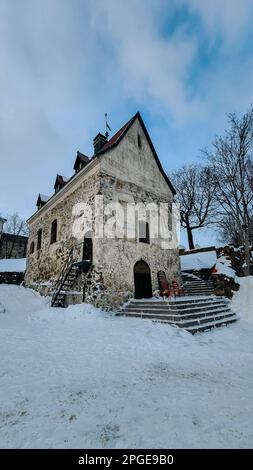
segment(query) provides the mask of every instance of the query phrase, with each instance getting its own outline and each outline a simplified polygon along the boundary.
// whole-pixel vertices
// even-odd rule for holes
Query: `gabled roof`
[[[157,164],[160,171],[171,190],[173,194],[176,194],[175,188],[173,186],[168,177],[164,171],[160,161],[154,147],[145,125],[141,116],[139,112],[138,112],[123,126],[119,130],[102,148],[96,155],[99,156],[105,153],[105,152],[119,144],[136,119],[138,119],[142,127],[144,133],[150,146],[152,152]]]
[[[69,180],[70,179],[66,177],[61,175],[57,174],[54,186],[54,189],[56,189],[56,186],[59,185],[64,186]]]
[[[76,166],[77,159],[79,159],[87,164],[91,162],[99,157],[107,151],[119,144],[119,143],[123,138],[124,136],[136,119],[139,119],[141,126],[149,144],[154,157],[157,163],[158,167],[166,182],[170,188],[173,194],[177,194],[172,184],[163,169],[157,154],[155,150],[150,137],[141,116],[138,111],[132,118],[113,135],[109,141],[105,143],[101,150],[91,158],[90,158],[78,151],[75,163]],[[71,178],[67,178],[61,175],[57,175],[55,182],[54,189],[56,189],[56,187],[59,183],[62,187],[64,186],[76,177],[75,173]],[[44,198],[40,200],[46,204],[50,200],[54,198],[55,194],[50,197],[43,195],[38,195]],[[32,218],[30,217],[28,221]]]
[[[132,118],[120,129],[114,135],[103,147],[98,153],[99,154],[101,154],[105,152],[105,151],[119,143],[122,138],[126,132],[130,127],[139,113],[138,113]]]
[[[86,165],[90,161],[89,157],[81,153],[82,152],[77,151],[77,154],[73,169],[76,170],[79,164],[79,163],[83,163],[81,164]]]

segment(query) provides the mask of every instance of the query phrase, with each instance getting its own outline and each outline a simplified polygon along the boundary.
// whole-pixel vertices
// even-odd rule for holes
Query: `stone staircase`
[[[143,318],[165,323],[179,327],[193,333],[209,330],[215,327],[225,326],[236,321],[238,318],[236,314],[231,311],[230,301],[226,298],[220,297],[218,298],[209,294],[201,297],[199,293],[199,298],[193,298],[186,296],[171,300],[155,300],[153,299],[133,300],[121,308],[121,310],[116,314],[131,317]]]
[[[182,278],[184,291],[185,295],[196,296],[210,295],[214,295],[214,287],[213,282],[210,278],[210,280],[204,280],[197,276],[193,274],[190,274],[182,272],[181,275]]]

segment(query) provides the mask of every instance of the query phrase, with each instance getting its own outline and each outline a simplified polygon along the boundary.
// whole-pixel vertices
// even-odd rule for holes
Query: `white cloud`
[[[214,39],[219,35],[222,41],[224,50],[225,48],[227,52],[231,46],[239,48],[244,37],[247,35],[252,24],[253,8],[252,0],[183,0],[186,6],[199,14],[202,19],[204,25],[209,36]],[[234,49],[230,52],[234,53]]]
[[[112,44],[115,55],[115,64],[113,72],[120,73],[125,93],[135,97],[137,101],[150,102],[161,113],[171,115],[174,120],[182,120],[201,112],[201,103],[192,94],[192,90],[188,89],[187,81],[189,70],[193,63],[197,52],[197,42],[195,37],[189,37],[183,28],[178,28],[175,33],[167,37],[162,37],[160,27],[163,16],[169,11],[167,2],[156,2],[149,0],[145,0],[145,9],[143,2],[132,0],[125,2],[109,0],[107,2],[93,1],[93,13],[96,18],[93,23],[93,28],[102,30],[103,38]]]
[[[218,120],[217,116],[246,105],[252,95],[252,65],[249,61],[233,64],[233,51],[236,45],[241,48],[251,28],[252,13],[250,9],[251,0],[183,0],[76,0],[72,2],[68,0],[1,0],[0,31],[0,139],[1,143],[0,166],[0,212],[10,212],[18,210],[28,217],[34,208],[37,192],[50,193],[56,172],[70,176],[76,149],[91,153],[91,143],[95,132],[103,129],[103,112],[108,111],[113,130],[139,108],[147,111],[155,128],[159,119],[166,123],[170,129],[165,137],[167,154],[169,132],[177,132],[183,142],[185,134],[193,141],[199,142],[198,124],[204,122],[211,129]],[[208,48],[219,36],[224,50],[230,51],[231,62],[224,64],[222,69],[213,64],[200,71],[198,83],[192,80],[191,73],[198,64],[199,47],[203,45],[203,31],[191,27],[195,17],[191,13],[198,14],[209,41]],[[184,6],[183,22],[173,25],[174,16]]]

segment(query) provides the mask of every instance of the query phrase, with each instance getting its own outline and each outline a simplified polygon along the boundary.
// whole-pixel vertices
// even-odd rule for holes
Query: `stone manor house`
[[[50,197],[40,194],[37,201],[37,210],[28,220],[30,232],[28,244],[25,282],[26,286],[35,288],[43,294],[53,293],[53,305],[58,306],[85,301],[101,307],[115,308],[130,298],[149,298],[158,288],[157,272],[165,271],[168,281],[179,280],[180,274],[180,262],[177,248],[169,249],[163,247],[158,239],[151,239],[148,218],[138,222],[136,236],[132,237],[125,236],[119,238],[95,237],[93,231],[83,234],[81,239],[75,236],[73,226],[82,214],[77,214],[75,208],[84,202],[94,208],[96,196],[103,196],[104,205],[117,201],[124,207],[130,203],[166,203],[171,208],[175,195],[175,191],[162,167],[140,113],[136,113],[111,139],[100,133],[93,139],[94,155],[90,158],[78,151],[74,166],[74,175],[69,179],[57,174],[54,187],[55,193]],[[94,214],[92,224],[97,224]],[[101,215],[106,220],[107,214]]]

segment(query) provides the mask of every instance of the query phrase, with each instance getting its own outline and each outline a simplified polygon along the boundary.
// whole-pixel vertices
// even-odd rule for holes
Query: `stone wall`
[[[28,264],[25,279],[26,286],[36,287],[42,293],[50,290],[50,285],[59,275],[65,263],[71,248],[77,244],[77,240],[73,237],[72,230],[73,223],[72,210],[75,205],[80,202],[89,203],[93,209],[96,195],[103,195],[105,204],[112,202],[157,203],[161,202],[171,204],[173,199],[173,195],[159,169],[140,125],[136,122],[116,148],[112,149],[89,163],[87,167],[78,174],[41,209],[29,220],[30,232],[28,251]],[[93,263],[88,273],[80,275],[73,289],[81,294],[86,301],[105,308],[116,308],[134,294],[134,266],[136,262],[142,259],[150,266],[153,292],[158,289],[157,274],[158,270],[164,270],[169,280],[179,279],[180,269],[178,250],[163,249],[156,239],[150,240],[150,244],[141,243],[136,239],[110,239],[105,238],[93,238]],[[56,243],[50,244],[50,237],[51,225],[56,218],[58,222],[58,234]],[[37,250],[37,232],[42,228],[42,244],[41,249]],[[76,258],[81,259],[81,248],[76,247]],[[138,149],[137,140],[138,133],[142,139],[142,146]],[[31,242],[35,243],[35,253],[30,253]],[[71,294],[68,301],[72,302],[75,297]]]
[[[235,247],[232,245],[227,245],[216,249],[218,259],[222,257],[225,257],[227,261],[228,261],[236,276],[240,277],[244,276],[244,251],[243,247]],[[225,296],[231,299],[234,293],[239,290],[240,286],[236,280],[236,278],[230,277],[220,273],[212,275],[214,281],[215,293],[218,296]],[[253,260],[251,260],[250,270],[250,274],[253,275]]]
[[[54,281],[59,275],[65,264],[71,250],[74,246],[75,258],[80,259],[82,248],[81,241],[79,241],[73,236],[72,231],[73,219],[72,210],[76,203],[84,202],[94,205],[95,194],[99,191],[100,183],[98,173],[96,173],[84,181],[70,193],[64,197],[56,204],[43,211],[44,207],[32,223],[30,223],[30,234],[28,248],[28,258],[27,269],[25,277],[25,282],[28,286],[35,282],[39,284],[43,281]],[[57,242],[50,244],[51,224],[57,218]],[[41,249],[37,250],[37,231],[42,228],[42,242]],[[34,253],[30,253],[30,247],[32,242],[36,243]]]
[[[86,281],[86,299],[96,305],[99,306],[115,308],[129,299],[134,296],[134,266],[137,261],[142,260],[146,262],[150,267],[153,292],[159,288],[157,277],[157,272],[161,270],[165,271],[167,277],[170,282],[175,279],[179,281],[180,275],[180,268],[178,250],[173,250],[163,249],[157,239],[150,240],[150,244],[142,243],[137,239],[112,239],[105,238],[97,240],[96,245],[97,256],[95,265],[92,272],[88,273]],[[101,192],[104,196],[104,203],[115,202],[124,202],[145,203],[158,202],[168,203],[168,198],[147,191],[137,184],[127,182],[109,175],[101,174]]]
[[[226,246],[218,248],[217,249],[217,257],[219,258],[224,255],[226,259],[230,261],[232,269],[235,271],[236,275],[240,277],[244,275],[244,248],[242,247],[235,247],[232,245],[226,245]],[[251,276],[253,273],[253,261],[251,257]],[[253,247],[251,247],[252,251]]]

